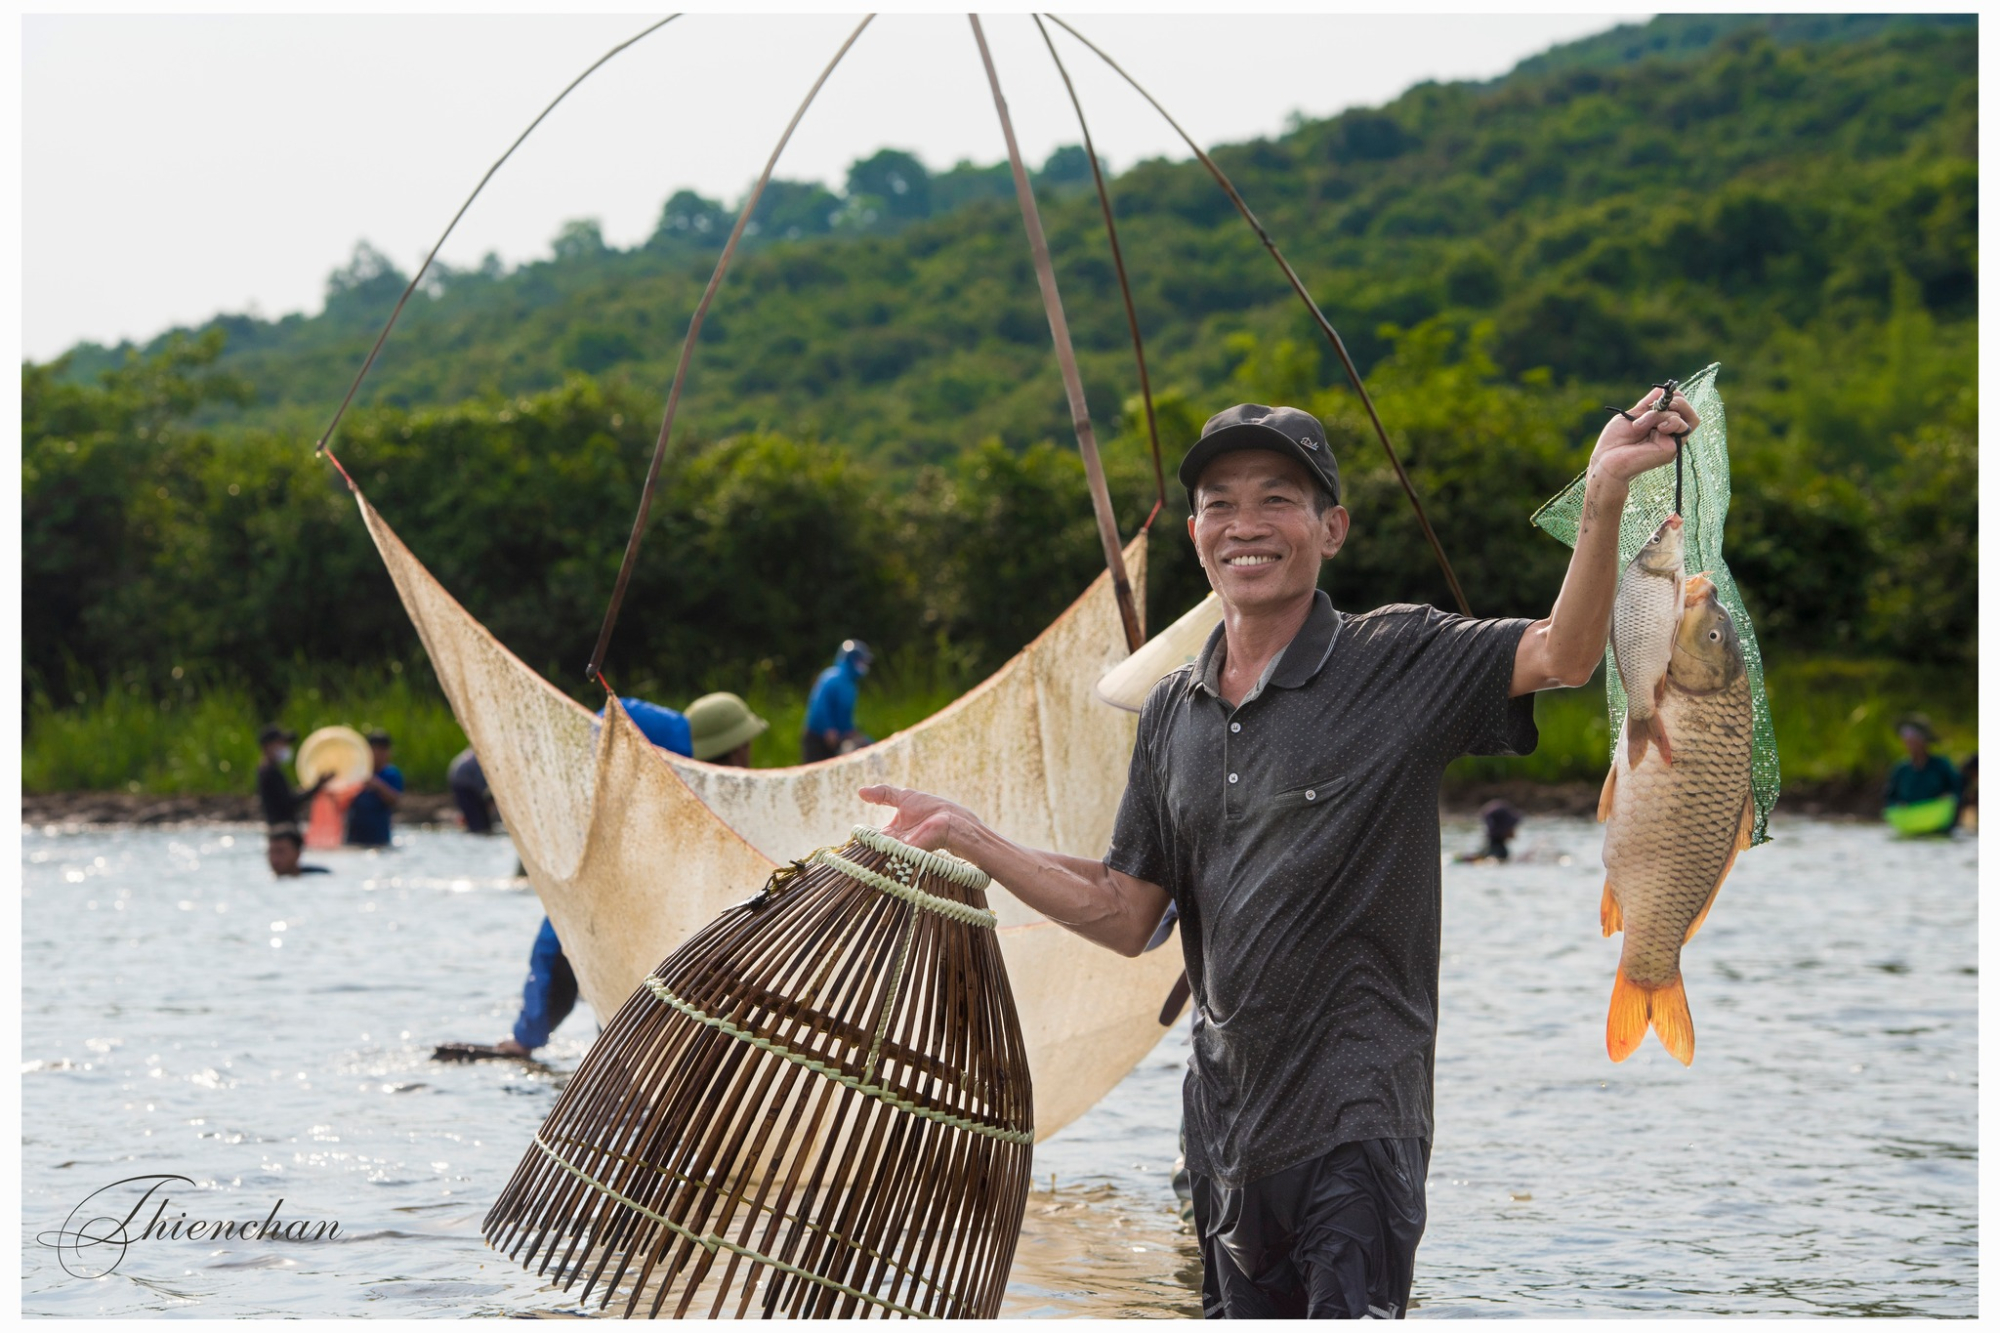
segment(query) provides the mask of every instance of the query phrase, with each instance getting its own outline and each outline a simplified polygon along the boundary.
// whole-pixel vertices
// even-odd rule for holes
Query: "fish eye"
[[[1711,642],[1719,641],[1721,636],[1719,630],[1711,629],[1708,636]]]

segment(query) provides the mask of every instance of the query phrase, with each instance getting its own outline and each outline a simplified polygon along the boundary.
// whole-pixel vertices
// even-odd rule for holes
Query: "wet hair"
[[[303,850],[303,839],[301,834],[295,830],[283,830],[268,834],[270,843],[288,842]]]

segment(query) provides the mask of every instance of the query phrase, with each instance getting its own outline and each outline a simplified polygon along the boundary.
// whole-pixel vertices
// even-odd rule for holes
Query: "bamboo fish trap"
[[[998,1313],[1031,1182],[1032,1098],[1026,1054],[984,891],[989,877],[966,863],[857,826],[845,848],[821,850],[776,872],[761,893],[725,912],[662,962],[625,1003],[588,1052],[483,1224],[488,1241],[568,1290],[581,1276],[605,1309],[622,1292],[625,1315],[992,1318]]]

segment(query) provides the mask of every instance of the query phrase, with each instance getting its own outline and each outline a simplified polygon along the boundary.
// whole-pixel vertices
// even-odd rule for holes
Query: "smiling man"
[[[1122,954],[1137,954],[1175,903],[1195,1008],[1193,1054],[1184,1088],[1187,1156],[1204,1265],[1204,1311],[1211,1317],[1401,1317],[1408,1306],[1414,1253],[1424,1226],[1438,996],[1441,861],[1437,801],[1444,767],[1463,753],[1526,754],[1537,744],[1532,692],[1587,682],[1603,652],[1618,579],[1618,525],[1631,478],[1673,458],[1673,437],[1699,424],[1684,398],[1611,419],[1593,450],[1578,541],[1562,588],[1548,618],[1478,620],[1410,604],[1344,615],[1317,586],[1322,564],[1340,552],[1350,531],[1336,464],[1319,421],[1298,409],[1242,404],[1212,417],[1178,469],[1194,503],[1188,531],[1225,615],[1196,661],[1159,681],[1146,701],[1110,849],[1101,862],[1019,847],[944,798],[882,785],[861,789],[863,799],[894,807],[891,835],[967,858],[1047,917]]]

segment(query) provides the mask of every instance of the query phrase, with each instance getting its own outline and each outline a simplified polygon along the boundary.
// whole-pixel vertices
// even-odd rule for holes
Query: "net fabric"
[[[1681,384],[1680,390],[1702,421],[1682,449],[1682,509],[1687,573],[1708,575],[1740,634],[1753,700],[1753,794],[1756,812],[1753,842],[1768,842],[1767,821],[1779,794],[1779,763],[1759,644],[1738,587],[1721,555],[1730,491],[1725,409],[1717,386],[1720,364],[1709,365]],[[1671,464],[1643,474],[1631,483],[1620,526],[1619,557],[1621,570],[1674,508],[1675,472]],[[1533,523],[1573,548],[1577,535],[1587,477],[1581,475],[1533,514]],[[1626,701],[1612,648],[1607,642],[1605,678],[1613,761],[1624,724]]]
[[[742,771],[673,756],[651,745],[613,700],[603,724],[507,650],[438,582],[359,493],[359,508],[454,711],[482,764],[504,821],[595,1013],[612,1015],[661,960],[727,908],[751,895],[801,848],[845,844],[853,824],[883,822],[888,811],[859,801],[858,787],[883,782],[935,792],[966,804],[1006,836],[1026,844],[1092,858],[1104,854],[1125,783],[1137,719],[1092,699],[1094,682],[1127,654],[1117,608],[1104,574],[1036,639],[983,683],[926,721],[848,756],[808,767]],[[1125,959],[1047,921],[995,883],[988,891],[1034,1077],[1036,1133],[1047,1138],[1089,1108],[1158,1042],[1158,1009],[1183,965],[1176,946]],[[1142,605],[1146,549],[1143,536],[1126,548],[1126,563]]]

